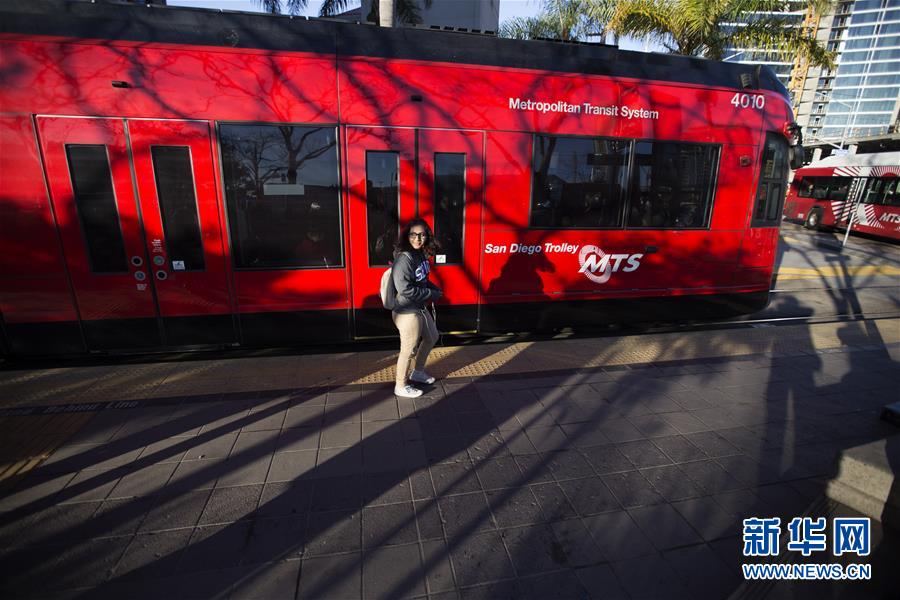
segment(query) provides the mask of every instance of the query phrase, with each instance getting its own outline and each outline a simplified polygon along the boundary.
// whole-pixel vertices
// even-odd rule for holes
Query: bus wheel
[[[804,226],[808,229],[818,229],[821,222],[821,209],[812,209],[808,214]]]

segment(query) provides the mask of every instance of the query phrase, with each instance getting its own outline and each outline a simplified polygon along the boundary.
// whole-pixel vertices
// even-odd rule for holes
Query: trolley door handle
[[[645,254],[652,254],[658,252],[658,250],[657,246],[646,246],[644,250]]]

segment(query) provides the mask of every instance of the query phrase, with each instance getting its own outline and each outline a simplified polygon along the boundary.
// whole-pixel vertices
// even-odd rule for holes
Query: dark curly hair
[[[420,218],[414,218],[403,228],[396,242],[394,247],[397,253],[414,250],[410,243],[409,238],[410,233],[413,227],[418,225],[424,227],[426,234],[426,238],[421,251],[429,258],[435,255],[438,249],[433,232],[431,228],[426,221]]]

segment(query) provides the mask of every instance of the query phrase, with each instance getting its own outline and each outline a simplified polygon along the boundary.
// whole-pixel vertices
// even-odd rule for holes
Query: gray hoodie
[[[392,268],[392,280],[397,291],[396,302],[393,311],[400,313],[414,312],[424,309],[426,303],[435,301],[442,296],[440,289],[428,280],[430,265],[423,252],[414,250],[401,252],[396,255],[394,264]]]

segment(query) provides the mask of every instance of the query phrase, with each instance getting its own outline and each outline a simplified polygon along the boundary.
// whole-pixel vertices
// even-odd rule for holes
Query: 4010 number
[[[761,111],[765,106],[765,96],[736,93],[732,98],[730,102],[733,105],[738,108],[753,108]]]

